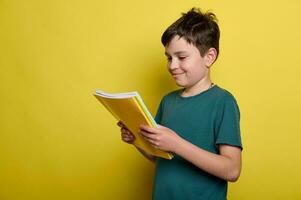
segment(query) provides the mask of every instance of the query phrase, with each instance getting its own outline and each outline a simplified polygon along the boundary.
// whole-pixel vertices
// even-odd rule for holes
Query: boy
[[[239,123],[240,117],[239,109],[235,99],[230,93],[211,82],[210,75],[210,68],[218,56],[219,50],[219,28],[214,14],[209,12],[203,14],[199,9],[193,8],[170,26],[163,34],[161,39],[168,61],[168,69],[175,81],[182,89],[171,92],[163,97],[155,118],[160,126],[156,128],[141,125],[140,132],[149,143],[156,148],[174,153],[175,157],[171,160],[156,158],[138,149],[144,156],[156,163],[156,172],[153,191],[153,199],[158,200],[211,199],[218,200],[227,198],[227,181],[235,182],[238,178],[241,170],[241,152],[242,148]],[[123,141],[130,143],[135,139],[131,132],[119,121]]]

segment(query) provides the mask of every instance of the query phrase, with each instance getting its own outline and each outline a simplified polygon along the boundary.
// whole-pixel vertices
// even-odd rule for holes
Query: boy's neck
[[[185,88],[181,95],[183,97],[187,97],[194,96],[203,92],[211,88],[213,85],[212,80],[211,82],[210,78],[206,78],[206,79],[200,81],[194,85],[190,87]]]

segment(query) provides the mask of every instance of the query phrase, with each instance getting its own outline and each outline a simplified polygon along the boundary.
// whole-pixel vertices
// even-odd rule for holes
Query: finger
[[[121,129],[121,133],[128,136],[134,136],[134,134],[130,131],[126,129]]]
[[[123,128],[123,127],[126,128],[126,125],[121,121],[120,121],[116,124],[120,127]]]
[[[127,132],[128,131],[124,128],[122,128],[120,129],[122,133],[126,134]]]
[[[159,146],[159,142],[157,138],[157,136],[153,135],[155,134],[144,132],[146,131],[141,131],[141,134],[144,139],[152,146],[155,148],[158,148]]]
[[[134,136],[132,132],[127,129],[121,129],[121,133],[129,136]]]
[[[131,133],[130,132],[129,130],[125,128],[121,128],[121,132],[127,134]]]
[[[132,144],[133,142],[133,140],[124,140],[122,141],[128,144]]]
[[[127,139],[133,140],[134,138],[134,136],[132,135],[122,134],[121,137]]]
[[[122,137],[123,140],[129,142],[127,141],[131,141],[133,139],[129,137]]]
[[[122,127],[123,125],[121,121],[118,121],[117,124],[119,127]]]
[[[156,141],[150,137],[149,137],[146,135],[142,134],[143,139],[150,143],[154,143]]]
[[[156,148],[160,147],[159,146],[159,143],[157,141],[150,139],[146,140],[150,143],[150,145]]]
[[[132,142],[134,139],[134,137],[130,136],[122,136],[122,140],[126,142]]]
[[[159,133],[157,129],[149,126],[144,125],[140,125],[139,128],[141,130],[151,133]]]
[[[157,135],[155,135],[155,134],[143,131],[140,131],[141,134],[144,138],[152,140],[157,141]]]
[[[134,139],[136,137],[132,134],[130,134],[122,133],[122,137],[127,138]]]

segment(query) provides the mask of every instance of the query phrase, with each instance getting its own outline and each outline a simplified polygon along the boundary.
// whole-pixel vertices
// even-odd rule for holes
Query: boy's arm
[[[237,180],[239,177],[241,169],[241,149],[238,147],[222,144],[219,145],[220,154],[212,153],[201,148],[187,141],[179,136],[172,130],[166,127],[162,126],[158,128],[154,128],[147,126],[140,126],[140,132],[151,145],[161,150],[175,153],[204,171],[225,180],[233,182]]]
[[[223,144],[219,145],[220,154],[215,154],[208,151],[202,149],[187,141],[183,139],[178,143],[178,145],[175,149],[175,153],[192,163],[201,169],[209,173],[228,181],[233,182],[237,181],[240,175],[241,167],[241,148]]]
[[[135,146],[140,153],[146,158],[152,162],[156,163],[154,162],[156,162],[156,157],[150,154],[149,154],[143,150],[136,146]]]
[[[156,160],[156,157],[152,155],[149,154],[135,145],[134,144],[135,137],[134,136],[128,128],[120,121],[116,124],[120,127],[121,135],[122,140],[127,143],[130,144],[134,145],[137,149],[144,157],[153,162],[157,161]]]

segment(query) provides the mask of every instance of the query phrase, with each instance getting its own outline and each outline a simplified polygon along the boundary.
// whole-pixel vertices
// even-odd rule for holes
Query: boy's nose
[[[168,66],[170,70],[171,70],[175,69],[179,67],[179,63],[177,61],[171,60]]]

